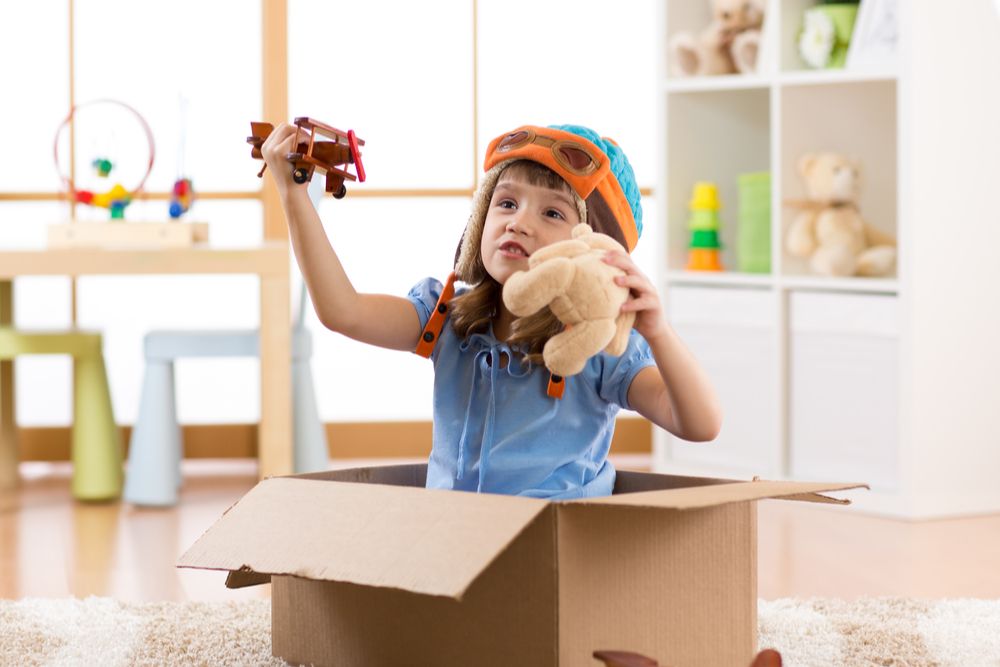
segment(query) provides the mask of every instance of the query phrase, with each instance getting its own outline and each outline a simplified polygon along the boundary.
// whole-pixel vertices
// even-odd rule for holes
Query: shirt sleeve
[[[442,282],[430,277],[422,280],[412,287],[407,296],[407,298],[413,305],[419,317],[421,330],[425,327],[435,307],[443,289]]]
[[[605,401],[619,405],[623,409],[631,410],[628,400],[628,391],[633,380],[640,370],[656,363],[651,350],[646,340],[636,331],[632,329],[626,350],[621,356],[617,357],[606,354],[602,371],[600,395]]]

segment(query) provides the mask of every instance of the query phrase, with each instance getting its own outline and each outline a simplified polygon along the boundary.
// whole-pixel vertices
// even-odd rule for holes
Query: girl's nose
[[[520,216],[515,216],[511,219],[510,219],[506,226],[506,230],[511,233],[520,234],[525,234],[525,226],[521,220]]]

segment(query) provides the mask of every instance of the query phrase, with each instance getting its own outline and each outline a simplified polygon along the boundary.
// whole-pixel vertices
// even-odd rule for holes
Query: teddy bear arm
[[[633,327],[635,318],[635,312],[627,312],[619,314],[615,321],[616,328],[614,336],[603,351],[615,356],[619,356],[624,353],[627,347],[631,331]]]
[[[579,323],[549,339],[543,349],[543,357],[547,368],[555,374],[565,376],[575,375],[581,371],[589,358],[600,352],[615,335],[615,321],[611,319],[598,319]]]
[[[527,271],[518,272],[509,277],[503,288],[502,295],[505,304],[512,313],[518,316],[525,316],[533,314],[548,304],[559,295],[563,294],[572,280],[575,270],[571,260],[564,257],[556,257],[534,267]]]
[[[786,236],[786,248],[790,254],[796,257],[809,257],[816,250],[815,223],[817,216],[815,212],[808,211],[797,215],[789,226]]]

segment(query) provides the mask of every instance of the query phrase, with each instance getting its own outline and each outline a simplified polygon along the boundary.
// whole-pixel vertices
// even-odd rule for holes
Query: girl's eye
[[[516,205],[514,201],[509,199],[505,199],[498,202],[498,206],[502,208],[516,208]]]
[[[546,215],[560,220],[565,219],[565,216],[558,210],[554,209],[550,209],[546,211]]]

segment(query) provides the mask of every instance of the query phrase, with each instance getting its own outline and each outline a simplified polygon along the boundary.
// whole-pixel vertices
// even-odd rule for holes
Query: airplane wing
[[[247,143],[252,144],[252,151],[251,155],[253,158],[262,159],[261,147],[263,143],[274,129],[272,124],[264,122],[251,122],[251,128],[252,136],[247,137]]]

